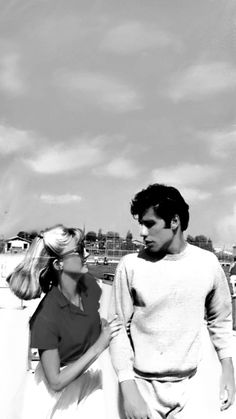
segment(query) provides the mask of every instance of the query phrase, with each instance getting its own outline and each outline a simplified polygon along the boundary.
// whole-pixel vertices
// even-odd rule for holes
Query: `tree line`
[[[90,245],[95,245],[96,242],[99,249],[110,248],[120,245],[119,246],[120,249],[124,248],[126,250],[134,250],[133,235],[129,229],[125,238],[122,238],[118,232],[112,231],[108,231],[107,233],[103,233],[101,228],[96,232],[91,230],[85,233],[85,241]],[[213,252],[214,252],[214,249],[212,240],[201,234],[196,236],[188,235],[187,238],[187,242],[191,244]],[[19,231],[17,235],[18,236],[31,242],[39,233],[35,230],[29,232],[23,231]],[[2,252],[4,248],[5,241],[2,235],[0,238],[0,252]]]
[[[85,232],[85,243],[91,246],[96,244],[99,249],[112,248],[117,246],[121,249],[128,250],[133,250],[136,248],[133,242],[133,235],[129,229],[125,238],[122,238],[118,232],[112,231],[108,231],[107,233],[103,233],[101,227],[96,234],[96,232],[91,230],[92,231]],[[30,231],[31,232],[21,230],[17,234],[17,236],[27,241],[32,242],[35,237],[37,237],[38,233],[36,230]],[[4,249],[6,239],[2,235],[0,238],[0,253],[2,253]]]
[[[199,247],[209,251],[214,252],[214,249],[213,244],[211,239],[203,235],[198,235],[194,237],[190,235],[188,235],[187,238],[187,242],[191,244]]]

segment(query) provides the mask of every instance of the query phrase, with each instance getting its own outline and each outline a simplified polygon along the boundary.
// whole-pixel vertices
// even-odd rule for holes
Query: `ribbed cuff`
[[[226,348],[228,349],[223,349],[218,351],[218,355],[220,361],[221,360],[225,358],[232,358],[232,352],[231,348]]]
[[[120,371],[118,374],[118,381],[121,382],[129,380],[133,380],[135,377],[134,371],[130,370],[126,370],[124,371]]]

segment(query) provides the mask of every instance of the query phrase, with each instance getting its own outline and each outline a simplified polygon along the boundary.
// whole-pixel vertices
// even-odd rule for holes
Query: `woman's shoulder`
[[[57,310],[58,304],[57,291],[56,287],[53,287],[42,299],[37,307],[30,320],[30,324],[32,327],[32,325],[36,320],[39,322],[44,322],[44,320],[47,322],[54,322],[57,317]]]
[[[60,294],[58,288],[53,286],[47,294],[45,294],[38,306],[39,307],[42,309],[47,310],[51,310],[55,307],[54,306],[58,305]]]

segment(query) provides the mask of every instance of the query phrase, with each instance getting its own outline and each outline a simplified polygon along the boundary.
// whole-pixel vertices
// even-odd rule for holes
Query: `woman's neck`
[[[79,306],[80,302],[80,298],[78,291],[77,283],[69,277],[63,273],[62,273],[58,286],[59,289],[68,300],[72,303]]]

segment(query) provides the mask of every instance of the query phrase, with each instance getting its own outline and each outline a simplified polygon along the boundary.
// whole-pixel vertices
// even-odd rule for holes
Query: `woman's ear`
[[[59,271],[63,270],[63,262],[58,260],[59,259],[55,259],[53,262],[53,265],[56,270]]]

